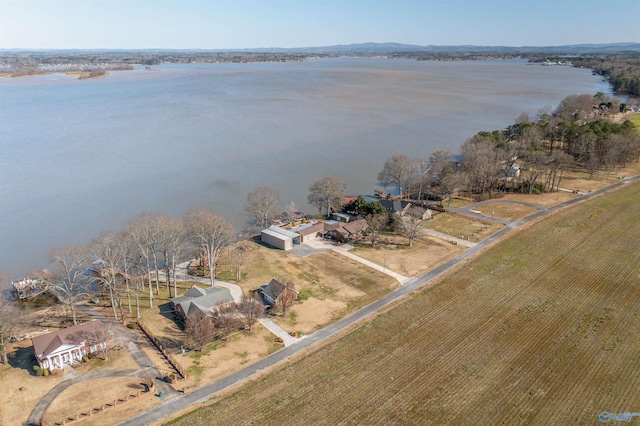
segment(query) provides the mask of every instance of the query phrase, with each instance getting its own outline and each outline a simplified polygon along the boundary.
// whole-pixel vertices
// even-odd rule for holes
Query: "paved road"
[[[125,421],[120,425],[135,426],[143,426],[149,423],[160,419],[176,411],[194,404],[207,401],[213,395],[227,388],[245,380],[261,370],[272,366],[309,347],[319,343],[330,337],[347,329],[355,324],[369,317],[385,307],[395,302],[419,288],[429,286],[433,279],[447,272],[468,258],[478,253],[518,227],[526,223],[533,221],[546,214],[595,196],[630,182],[638,180],[640,176],[636,176],[617,183],[607,188],[589,193],[556,206],[540,211],[529,217],[510,223],[505,227],[451,260],[433,270],[412,279],[383,298],[336,322],[310,335],[294,344],[274,353],[252,365],[229,376],[199,389],[152,410]]]

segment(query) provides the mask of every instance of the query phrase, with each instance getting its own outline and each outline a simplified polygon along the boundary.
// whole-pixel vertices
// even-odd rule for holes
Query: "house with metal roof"
[[[267,229],[261,230],[261,241],[271,246],[284,250],[290,250],[294,244],[301,244],[301,236],[296,232],[291,231],[276,225],[272,225]]]
[[[202,288],[195,286],[190,289],[182,296],[170,299],[175,311],[182,320],[186,319],[189,314],[192,310],[197,309],[203,313],[211,313],[206,315],[211,316],[215,313],[222,307],[232,306],[234,304],[232,296],[228,288],[219,287]]]

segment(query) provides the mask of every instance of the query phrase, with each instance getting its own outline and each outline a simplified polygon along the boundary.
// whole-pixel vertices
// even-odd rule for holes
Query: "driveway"
[[[138,377],[145,378],[150,377],[154,378],[155,388],[163,393],[163,404],[168,403],[182,394],[162,380],[162,375],[138,343],[139,333],[129,330],[87,305],[81,305],[77,307],[88,313],[91,318],[110,323],[110,330],[114,333],[112,341],[126,348],[138,366],[138,370],[106,370],[81,374],[72,369],[63,373],[63,380],[43,397],[36,405],[30,414],[26,425],[40,425],[42,417],[50,405],[64,390],[73,385],[90,380],[108,377]]]
[[[402,285],[409,281],[411,278],[394,272],[387,268],[353,254],[349,252],[353,247],[347,244],[343,244],[337,245],[328,241],[316,239],[305,243],[317,250],[321,249],[326,251],[330,250],[363,264],[394,278]]]

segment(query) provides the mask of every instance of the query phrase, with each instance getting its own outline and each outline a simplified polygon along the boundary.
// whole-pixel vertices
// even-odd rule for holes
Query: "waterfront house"
[[[228,288],[218,287],[202,288],[195,286],[190,289],[182,296],[170,299],[175,312],[181,320],[185,320],[193,310],[198,310],[204,313],[209,312],[211,317],[223,307],[234,306],[233,298]]]
[[[107,324],[96,320],[70,327],[54,332],[35,337],[32,340],[34,350],[36,359],[41,368],[51,371],[69,366],[82,361],[83,356],[94,353],[106,348],[110,332]]]

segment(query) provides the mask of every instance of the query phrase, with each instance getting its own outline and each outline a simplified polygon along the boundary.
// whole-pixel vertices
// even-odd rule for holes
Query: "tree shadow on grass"
[[[14,351],[7,354],[8,362],[11,367],[23,369],[27,371],[31,374],[33,374],[33,366],[38,364],[32,346],[27,347],[19,347]]]

